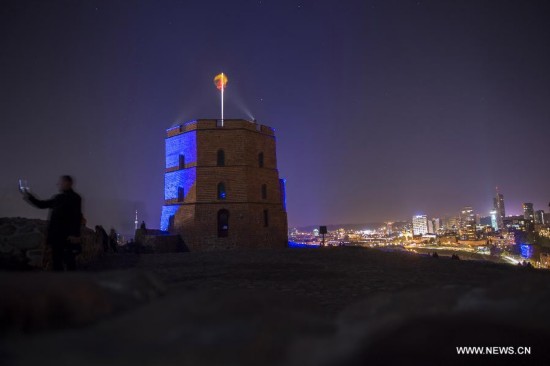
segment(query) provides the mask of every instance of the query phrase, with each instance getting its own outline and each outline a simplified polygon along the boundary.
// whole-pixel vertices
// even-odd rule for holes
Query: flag
[[[228,82],[228,79],[224,73],[219,73],[221,74],[216,75],[214,79],[214,83],[219,90],[225,89],[226,86]]]

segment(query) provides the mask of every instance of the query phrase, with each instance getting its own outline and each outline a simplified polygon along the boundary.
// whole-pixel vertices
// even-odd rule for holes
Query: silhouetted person
[[[111,249],[116,253],[118,251],[117,248],[118,237],[116,232],[114,228],[111,228],[109,236],[109,241]]]
[[[439,258],[439,256],[437,252],[433,252],[432,257],[435,258]]]
[[[72,190],[73,180],[71,176],[66,175],[59,178],[58,185],[60,193],[48,200],[40,200],[27,191],[23,192],[24,199],[36,207],[43,209],[48,208],[50,209],[47,233],[46,244],[52,248],[52,263],[54,271],[64,271],[64,264],[67,270],[76,270],[74,245],[80,242],[81,223],[83,218],[81,210],[81,196]]]
[[[145,230],[147,230],[146,227],[145,221],[142,221],[141,226],[140,224],[140,229]]]

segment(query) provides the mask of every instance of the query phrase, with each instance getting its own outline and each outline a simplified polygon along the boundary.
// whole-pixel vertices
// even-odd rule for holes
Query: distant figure
[[[456,260],[460,260],[459,256],[455,254],[454,253],[451,257],[451,259]]]
[[[433,252],[432,257],[435,258],[439,258],[439,256],[437,252]]]
[[[65,175],[60,177],[57,185],[59,189],[60,193],[48,200],[39,200],[34,195],[27,191],[22,192],[24,199],[31,204],[38,208],[43,209],[48,208],[50,209],[46,243],[52,250],[52,263],[54,271],[62,271],[66,268],[68,270],[76,270],[75,256],[77,251],[75,250],[76,246],[80,244],[81,224],[83,217],[81,210],[81,196],[72,190],[73,184],[73,180],[71,176]]]
[[[142,221],[141,226],[140,224],[140,229],[145,230],[147,230],[146,226],[145,221]]]
[[[109,241],[111,249],[116,253],[118,250],[117,248],[118,236],[114,228],[111,228],[109,236]]]

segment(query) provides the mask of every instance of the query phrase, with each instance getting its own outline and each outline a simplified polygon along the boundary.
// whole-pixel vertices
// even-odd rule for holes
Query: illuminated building
[[[428,220],[426,215],[415,215],[417,216],[413,216],[412,220],[413,230],[413,235],[423,235],[427,233],[428,233]]]
[[[498,228],[502,230],[504,227],[503,221],[506,215],[505,209],[504,198],[502,194],[498,193],[498,187],[497,190],[496,195],[493,200],[494,206],[494,210],[496,211],[497,215],[497,224]]]
[[[460,219],[457,217],[450,217],[445,220],[445,229],[449,231],[457,231],[460,225]]]
[[[461,211],[460,220],[460,229],[459,233],[463,240],[477,240],[476,221],[476,216],[472,207],[467,206]]]
[[[433,233],[438,233],[441,228],[441,220],[438,218],[434,218],[431,220],[433,224]]]
[[[428,220],[427,223],[427,233],[434,233],[433,221],[432,220]]]
[[[387,222],[386,225],[386,235],[392,235],[393,231],[393,222]]]
[[[276,142],[273,128],[244,120],[225,119],[222,125],[219,120],[201,119],[167,129],[166,146],[165,199],[161,219],[161,229],[180,234],[190,251],[242,248],[265,248],[286,247],[288,243],[287,218],[285,199],[285,180],[279,179],[276,156]]]
[[[545,225],[547,222],[546,216],[544,210],[537,210],[535,213],[535,223]]]
[[[440,219],[438,218],[435,218],[428,220],[428,233],[432,234],[436,234],[440,229]]]
[[[523,206],[523,213],[524,219],[529,220],[534,220],[535,217],[534,213],[533,204],[531,203],[523,203],[522,208]]]
[[[499,229],[498,220],[497,216],[498,214],[496,210],[492,210],[494,211],[490,211],[491,225],[495,231],[498,231]]]

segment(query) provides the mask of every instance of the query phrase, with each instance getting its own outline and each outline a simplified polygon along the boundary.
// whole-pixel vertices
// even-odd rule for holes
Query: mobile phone
[[[19,179],[19,191],[22,193],[29,192],[30,189],[29,189],[27,181],[22,179]]]

